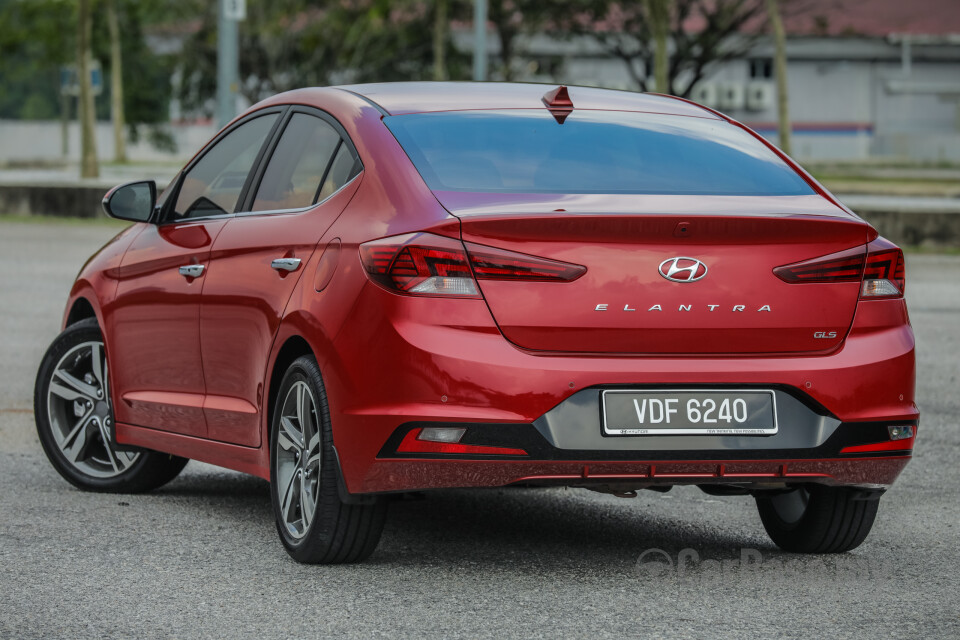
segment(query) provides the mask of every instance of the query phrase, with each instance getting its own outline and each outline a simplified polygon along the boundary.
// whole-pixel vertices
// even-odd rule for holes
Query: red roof
[[[837,36],[850,35],[884,37],[893,34],[903,34],[941,36],[960,33],[960,0],[789,0],[781,2],[786,30],[792,35],[824,35]]]

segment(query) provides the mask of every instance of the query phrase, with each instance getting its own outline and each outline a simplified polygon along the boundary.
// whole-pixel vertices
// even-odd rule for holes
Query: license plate
[[[603,414],[603,430],[605,435],[771,435],[777,433],[776,405],[774,391],[767,390],[604,390],[601,395]]]

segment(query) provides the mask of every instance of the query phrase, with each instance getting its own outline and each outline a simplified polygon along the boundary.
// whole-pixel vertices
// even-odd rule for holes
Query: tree
[[[77,32],[77,72],[79,88],[79,112],[81,127],[81,169],[80,173],[82,178],[95,178],[99,176],[99,168],[97,155],[95,123],[96,117],[94,97],[90,74],[92,57],[91,46],[92,23],[91,6],[92,0],[79,0],[78,5]]]
[[[60,110],[60,68],[77,63],[78,5],[77,0],[0,0],[0,104],[0,118],[54,119]],[[185,0],[155,0],[149,3],[136,0],[111,0],[116,3],[119,32],[124,58],[121,73],[124,90],[110,92],[122,95],[127,140],[137,142],[144,124],[151,142],[159,148],[172,149],[172,138],[166,130],[169,114],[171,65],[169,55],[152,52],[145,42],[144,27],[153,28],[171,15],[190,15],[177,12]],[[94,58],[104,62],[111,58],[111,41],[108,22],[96,9],[103,9],[105,2],[90,3],[92,26],[90,46]],[[105,119],[111,116],[110,100],[105,93],[94,99],[97,119]],[[111,69],[109,74],[111,85],[115,79]]]
[[[767,13],[771,24],[775,48],[774,62],[777,87],[778,120],[779,136],[779,147],[787,154],[791,154],[791,125],[789,116],[786,49],[786,36],[780,12],[778,0],[766,0]]]
[[[500,42],[500,73],[504,81],[514,81],[516,69],[516,60],[519,54],[516,44],[518,37],[541,32],[548,27],[556,27],[562,23],[562,6],[550,0],[488,0],[488,20],[492,24]]]
[[[124,127],[125,122],[122,60],[122,43],[120,32],[117,8],[117,0],[107,0],[106,5],[108,25],[110,34],[111,84],[111,111],[114,133],[114,161],[120,163],[125,163],[127,159]]]
[[[240,24],[240,93],[248,102],[256,102],[270,95],[294,88],[356,82],[430,79],[436,72],[436,43],[434,38],[424,38],[436,25],[436,3],[416,0],[335,0],[320,4],[303,0],[247,0],[247,20]],[[196,30],[186,38],[179,58],[182,80],[175,89],[185,109],[209,113],[216,84],[216,4],[192,0],[182,0],[195,5],[199,22]],[[448,30],[443,37],[443,68],[449,78],[467,78],[467,57],[450,47]],[[449,0],[449,15],[454,16],[460,5]]]
[[[667,66],[667,93],[686,98],[713,66],[719,63],[744,56],[749,51],[760,35],[764,19],[763,0],[674,0],[669,8],[669,39],[673,45]],[[587,0],[585,9],[572,24],[577,32],[593,36],[608,52],[623,61],[632,79],[642,92],[652,89],[650,70],[655,69],[656,41],[651,27],[658,22],[650,15],[657,2],[629,3],[591,2]],[[615,23],[621,28],[598,32],[593,26],[598,22]]]
[[[59,70],[61,66],[74,61],[76,49],[73,39],[76,31],[76,3],[68,0],[33,0],[29,2],[14,0],[0,0],[0,118],[54,119],[59,111]]]
[[[448,34],[449,21],[448,12],[448,0],[434,0],[433,54],[433,79],[437,81],[442,81],[447,79],[446,59],[446,53]]]
[[[669,58],[667,44],[670,23],[669,0],[647,0],[646,10],[650,18],[651,30],[654,41],[654,74],[656,91],[662,93],[669,93],[669,85],[668,72]]]

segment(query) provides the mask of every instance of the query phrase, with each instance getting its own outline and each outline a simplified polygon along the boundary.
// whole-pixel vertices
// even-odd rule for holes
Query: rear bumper
[[[818,482],[862,486],[890,486],[909,459],[909,452],[848,457],[819,448],[841,424],[917,423],[918,411],[914,401],[914,340],[901,299],[861,303],[849,335],[840,349],[827,355],[780,357],[663,357],[536,354],[519,349],[503,338],[483,301],[398,297],[369,284],[363,290],[328,358],[322,358],[335,442],[348,491],[356,494],[449,487],[487,487],[529,482],[571,484],[627,479],[646,484],[765,482]],[[807,417],[781,421],[780,440],[728,437],[706,444],[687,439],[681,447],[667,437],[601,438],[599,415],[587,413],[569,420],[563,433],[549,430],[550,415],[577,395],[605,388],[647,388],[661,386],[742,386],[777,389],[808,409]],[[564,453],[547,456],[531,451],[528,459],[428,459],[392,456],[388,444],[402,426],[415,423],[533,425],[551,448]]]
[[[750,489],[779,488],[784,485],[813,482],[827,485],[859,487],[866,489],[885,489],[892,485],[909,460],[908,456],[851,459],[735,460],[711,461],[679,460],[614,462],[596,461],[386,460],[378,460],[360,486],[362,492],[395,491],[469,487],[497,487],[511,485],[554,485],[584,487],[600,485],[624,485],[633,488],[690,484],[735,485]]]

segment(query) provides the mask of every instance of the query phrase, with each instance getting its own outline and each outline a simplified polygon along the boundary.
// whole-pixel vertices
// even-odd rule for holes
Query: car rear
[[[903,298],[903,254],[750,132],[705,110],[699,115],[573,109],[562,118],[541,107],[390,114],[382,118],[436,198],[456,222],[368,240],[359,247],[359,259],[368,280],[351,312],[358,322],[338,337],[343,349],[374,350],[376,363],[348,364],[351,394],[343,409],[337,445],[353,452],[341,462],[350,493],[519,484],[558,484],[626,494],[641,488],[696,484],[718,492],[784,492],[795,486],[850,486],[870,498],[889,487],[909,460],[919,415],[914,400],[913,338]]]

